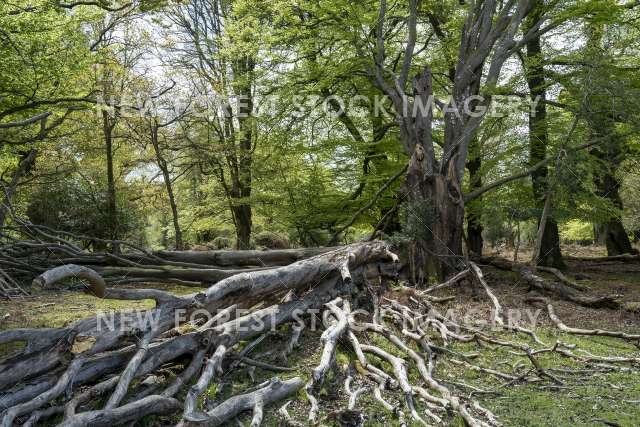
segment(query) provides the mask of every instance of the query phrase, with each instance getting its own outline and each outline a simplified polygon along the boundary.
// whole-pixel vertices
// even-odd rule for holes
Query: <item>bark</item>
[[[616,211],[609,213],[610,217],[601,224],[602,236],[607,249],[607,255],[612,256],[635,253],[628,235],[622,223],[621,213],[623,208],[622,200],[619,193],[620,183],[615,175],[620,162],[621,154],[619,138],[614,134],[615,130],[611,128],[609,138],[611,139],[602,147],[603,149],[592,150],[592,154],[598,157],[603,163],[596,168],[596,173],[594,177],[596,188],[596,193],[611,204]]]
[[[514,52],[518,44],[515,39],[523,20],[531,11],[531,3],[526,1],[505,3],[501,8],[480,3],[468,8],[461,34],[460,48],[455,69],[451,67],[451,99],[444,114],[444,137],[441,157],[437,160],[432,135],[433,105],[431,73],[429,65],[420,70],[413,80],[412,100],[406,94],[416,44],[417,32],[418,0],[410,1],[407,22],[407,39],[402,53],[395,65],[387,67],[385,46],[387,2],[382,0],[380,6],[376,29],[376,48],[374,66],[369,72],[377,87],[390,98],[396,114],[403,149],[410,160],[404,193],[407,197],[407,215],[413,223],[408,223],[408,234],[413,236],[411,268],[413,281],[420,283],[435,275],[441,278],[452,273],[463,265],[462,241],[464,222],[464,200],[461,187],[470,146],[484,117],[482,112],[470,107],[490,105],[490,93],[497,84],[503,64]],[[479,94],[482,83],[489,89],[481,101],[472,97]],[[437,32],[442,32],[439,20],[430,19]],[[538,32],[534,31],[523,36],[527,39]],[[483,73],[485,62],[488,62],[487,72]],[[400,70],[392,73],[391,68]]]
[[[482,219],[482,203],[480,198],[474,205],[468,208],[466,214],[467,228],[467,242],[469,251],[478,256],[482,256],[483,242],[482,234],[483,230]],[[467,169],[469,172],[469,190],[472,191],[482,187],[482,176],[480,172],[482,163],[481,149],[476,137],[470,148],[471,156],[467,163]]]
[[[241,101],[238,110],[238,122],[239,130],[236,134],[238,150],[237,159],[233,160],[235,164],[232,170],[232,186],[231,193],[234,198],[232,205],[233,214],[236,227],[236,249],[246,250],[251,247],[250,239],[252,226],[252,211],[250,201],[252,186],[252,160],[254,124],[252,116],[253,108],[252,87],[255,64],[253,58],[249,56],[239,56],[233,63],[234,78],[233,83],[235,93]]]
[[[254,410],[254,419],[251,426],[256,426],[261,423],[255,417],[256,411],[262,412],[262,408],[279,401],[295,393],[303,387],[304,383],[301,379],[297,377],[284,381],[282,381],[276,377],[270,381],[268,385],[253,392],[232,397],[222,403],[212,410],[207,413],[207,418],[201,422],[195,424],[210,427],[216,427],[234,418],[243,412],[250,410]]]
[[[205,284],[211,284],[240,273],[264,270],[269,268],[241,269],[189,268],[167,268],[160,266],[153,268],[121,267],[94,267],[100,274],[106,278],[118,278],[123,277],[131,279],[146,279],[152,282],[155,279],[175,279],[192,282],[199,282]]]
[[[605,140],[604,144],[592,149],[591,153],[597,161],[594,171],[594,182],[596,189],[596,195],[609,203],[614,208],[606,212],[607,218],[601,223],[603,237],[607,248],[607,254],[611,256],[634,253],[629,237],[623,226],[621,219],[623,204],[619,194],[620,184],[616,175],[626,153],[623,138],[618,134],[611,107],[611,99],[607,96],[603,96],[601,87],[595,91],[589,86],[585,99],[586,118],[591,132],[594,136]],[[594,64],[593,72],[599,73],[604,77],[610,73],[608,67],[609,59],[602,46],[603,30],[601,23],[594,22],[589,24],[587,28],[587,52],[592,56]],[[605,90],[609,82],[601,82]]]
[[[546,103],[546,83],[540,36],[530,38],[526,45],[526,59],[525,64],[526,78],[532,103],[536,107],[529,109],[529,165],[533,166],[546,158],[548,142],[548,133]],[[553,215],[548,215],[540,243],[539,254],[537,258],[538,264],[558,268],[565,268],[561,253],[558,227]],[[536,208],[542,213],[545,203],[548,184],[548,170],[545,166],[532,172],[532,190]],[[536,0],[534,8],[527,22],[527,29],[532,28],[544,13],[542,0]],[[540,227],[540,217],[537,223]]]
[[[179,222],[179,218],[178,209],[174,194],[172,181],[167,162],[163,155],[158,139],[158,124],[156,119],[154,119],[151,125],[151,140],[154,150],[156,158],[156,162],[162,173],[171,209],[175,238],[175,250],[182,250],[183,248],[182,234]]]
[[[175,399],[156,395],[152,395],[120,407],[106,410],[87,411],[59,424],[60,427],[83,427],[87,426],[106,427],[134,422],[147,415],[152,414],[160,415],[172,413],[181,408],[181,403]]]
[[[100,298],[104,298],[106,290],[106,285],[104,279],[92,269],[81,266],[69,264],[54,268],[43,273],[33,280],[33,285],[44,288],[49,287],[58,282],[66,279],[73,278],[79,280],[84,280],[88,281],[87,289],[94,295]]]
[[[154,253],[159,257],[165,260],[186,263],[191,263],[204,265],[225,267],[262,266],[276,266],[289,264],[299,260],[337,249],[337,247],[321,247],[319,248],[281,249],[260,251],[256,250],[234,251],[221,250],[209,251],[161,251]]]
[[[431,275],[442,279],[452,274],[460,268],[460,260],[462,253],[462,237],[464,226],[464,206],[454,173],[454,169],[450,167],[450,172],[447,176],[439,175],[425,176],[419,157],[414,155],[407,174],[406,186],[408,193],[408,212],[409,230],[417,234],[418,238],[412,245],[413,281],[418,284],[425,283]]]

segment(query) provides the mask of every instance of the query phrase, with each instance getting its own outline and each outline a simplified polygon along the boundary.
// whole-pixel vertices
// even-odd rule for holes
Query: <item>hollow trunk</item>
[[[534,107],[529,110],[529,162],[532,166],[546,158],[548,139],[546,103],[545,72],[542,63],[542,55],[540,37],[534,37],[526,44],[526,78],[530,93],[531,100]],[[549,266],[557,268],[564,268],[560,246],[558,227],[556,222],[551,214],[546,220],[546,224],[540,244],[540,253],[538,259],[538,265]],[[545,202],[545,197],[548,184],[547,180],[548,172],[547,168],[543,167],[532,173],[532,189],[536,207],[541,213]],[[538,0],[535,8],[527,22],[529,27],[539,20],[543,11],[541,6],[542,2]]]

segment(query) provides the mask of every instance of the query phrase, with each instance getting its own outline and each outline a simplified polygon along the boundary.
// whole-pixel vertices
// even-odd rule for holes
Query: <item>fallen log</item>
[[[354,366],[344,384],[353,410],[361,387],[354,391],[351,387],[356,372],[360,383],[372,391],[377,402],[395,417],[394,425],[441,423],[451,423],[457,414],[470,426],[500,426],[494,415],[471,398],[470,394],[448,378],[438,378],[437,364],[450,362],[459,367],[506,381],[504,387],[520,383],[550,381],[554,387],[566,380],[540,360],[548,353],[627,372],[638,366],[638,357],[594,355],[559,342],[552,346],[544,343],[530,330],[503,322],[504,309],[477,264],[470,263],[455,279],[437,289],[443,290],[465,276],[483,287],[494,309],[493,314],[498,331],[458,322],[433,310],[434,299],[417,291],[401,302],[393,299],[384,282],[397,278],[398,258],[389,251],[385,242],[364,242],[328,251],[283,267],[241,270],[199,292],[181,296],[155,289],[104,288],[104,297],[125,300],[153,299],[156,307],[135,313],[118,312],[87,318],[65,327],[45,329],[22,329],[0,332],[0,344],[22,342],[26,345],[17,354],[0,361],[0,416],[0,427],[33,424],[62,413],[62,426],[101,426],[130,425],[146,415],[171,415],[171,419],[159,418],[158,423],[177,423],[185,427],[220,425],[246,412],[251,412],[251,427],[257,427],[263,419],[265,407],[295,393],[305,385],[299,378],[281,381],[276,378],[225,399],[210,401],[213,383],[222,384],[225,375],[245,364],[271,371],[286,372],[306,366],[288,367],[261,360],[267,352],[283,359],[293,351],[304,329],[298,325],[302,317],[310,325],[314,309],[328,308],[324,332],[319,340],[322,348],[307,385],[311,420],[323,423],[329,419],[321,413],[323,402],[321,390],[331,368],[339,378],[341,368],[335,364],[337,347],[346,347],[353,352],[341,353],[351,360],[342,366]],[[445,348],[450,341],[483,347],[503,347],[531,364],[529,369],[513,371],[471,362],[477,353],[464,354]],[[87,266],[66,266],[44,274],[36,283],[50,285],[69,276],[68,271],[81,272],[97,284],[103,276]],[[291,336],[282,346],[259,354],[248,354],[279,327],[285,324]],[[555,322],[562,333],[603,336],[635,342],[637,335],[613,331],[577,329]],[[531,288],[549,293],[564,292],[566,288],[545,281],[508,261],[507,268],[531,276]],[[287,425],[299,425],[284,408],[281,412]],[[166,275],[175,270],[210,270],[180,267],[161,269]],[[528,342],[510,341],[513,335],[523,336]],[[385,399],[384,393],[398,393],[402,395]],[[362,312],[372,304],[375,313]],[[574,299],[581,296],[568,289]],[[162,375],[169,369],[174,375]]]
[[[253,417],[251,426],[257,426],[261,424],[263,408],[281,400],[295,393],[304,386],[304,382],[298,377],[283,381],[276,377],[271,380],[268,384],[255,391],[231,397],[220,404],[210,411],[206,413],[206,418],[194,424],[197,425],[211,427],[217,427],[234,418],[243,412],[253,410]],[[187,422],[181,425],[185,426],[192,424]]]
[[[225,267],[256,266],[260,267],[273,266],[281,266],[290,264],[297,261],[315,256],[337,249],[337,247],[321,247],[317,248],[284,249],[276,250],[263,250],[265,251],[253,250],[231,251],[226,250],[204,251],[162,251],[154,252],[154,255],[164,260],[185,263]]]
[[[124,299],[156,299],[156,307],[132,318],[125,312],[114,313],[110,325],[104,325],[104,319],[97,317],[84,319],[70,326],[46,331],[52,336],[61,337],[56,340],[40,340],[38,330],[25,330],[0,334],[0,340],[4,342],[22,341],[27,343],[24,353],[2,362],[3,371],[14,372],[10,377],[4,377],[0,390],[0,405],[8,409],[2,413],[1,427],[9,427],[22,417],[40,409],[50,402],[70,401],[80,394],[82,385],[98,381],[110,373],[118,373],[118,380],[110,380],[113,391],[104,408],[75,413],[77,408],[69,411],[63,425],[114,425],[133,421],[147,414],[173,412],[183,406],[172,397],[198,372],[198,355],[211,351],[223,358],[229,349],[241,342],[286,322],[341,295],[348,295],[369,281],[371,274],[393,277],[397,259],[383,242],[368,242],[336,249],[284,267],[239,273],[220,281],[205,291],[184,296],[175,296],[158,290],[122,289],[105,289],[104,297]],[[195,359],[177,385],[170,385],[163,394],[149,396],[121,405],[122,399],[134,385],[134,379],[151,373],[164,364],[189,355]],[[167,333],[190,321],[193,314],[214,314],[236,304],[245,310],[253,306],[260,301],[268,307],[242,315],[237,314],[219,324],[189,333],[173,335]],[[80,272],[95,281],[98,277],[83,269],[67,266],[44,275],[38,281],[49,285],[63,277]],[[202,386],[189,392],[195,402],[214,376],[219,362],[201,373],[199,382]],[[203,413],[193,403],[185,405],[184,419],[190,423]],[[292,293],[296,296],[283,303],[278,303],[284,295]],[[43,357],[47,357],[47,363],[38,363]],[[90,398],[92,406],[99,402]]]
[[[41,274],[33,280],[33,285],[45,288],[49,287],[60,281],[71,278],[79,280],[84,280],[88,282],[86,289],[98,298],[104,298],[106,289],[106,284],[102,276],[95,271],[89,268],[72,264],[68,264],[51,269]]]

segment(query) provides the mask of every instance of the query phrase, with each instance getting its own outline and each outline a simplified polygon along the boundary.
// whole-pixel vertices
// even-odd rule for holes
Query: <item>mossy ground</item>
[[[555,385],[549,381],[503,387],[505,380],[483,373],[473,372],[449,361],[448,356],[437,359],[435,377],[459,394],[468,396],[472,387],[496,393],[489,394],[477,393],[472,397],[494,413],[505,426],[593,426],[616,425],[627,427],[640,426],[640,375],[637,369],[633,372],[608,372],[579,375],[557,374],[565,384]],[[640,329],[640,315],[629,308],[640,301],[640,271],[630,265],[595,267],[571,262],[568,273],[582,272],[590,277],[583,282],[593,294],[618,293],[628,303],[626,310],[593,310],[558,301],[554,303],[559,316],[570,326],[622,330],[639,333]],[[60,290],[48,291],[35,291],[34,297],[23,301],[0,302],[0,329],[23,327],[56,327],[93,314],[100,310],[134,310],[152,307],[153,301],[122,301],[100,300],[78,292]],[[319,359],[321,348],[320,331],[304,331],[299,347],[285,362],[278,355],[290,334],[287,326],[266,339],[252,353],[256,358],[262,353],[273,351],[264,360],[275,364],[295,367],[296,371],[277,374],[282,378],[300,376],[306,381]],[[576,336],[558,332],[542,311],[535,331],[544,342],[552,344],[558,339],[594,354],[611,356],[640,355],[638,347],[613,338]],[[321,425],[337,425],[330,419],[330,413],[346,408],[347,400],[344,391],[344,366],[356,358],[347,345],[340,344],[337,355],[337,369],[329,373],[320,395],[320,404],[323,416]],[[480,347],[474,343],[451,343],[449,348],[460,353],[479,352],[473,363],[510,373],[518,366],[528,367],[528,360],[503,347]],[[249,375],[250,368],[243,367],[224,376],[209,388],[207,399],[217,402],[254,386],[272,377],[273,373],[257,368]],[[505,308],[535,308],[522,302],[528,290],[514,273],[485,268],[488,280]],[[442,295],[454,293],[459,297],[441,309],[489,311],[490,306],[483,293],[464,287],[443,291]],[[381,408],[370,393],[365,393],[358,401],[357,408],[367,416],[365,426],[387,426],[398,425],[395,416]],[[582,369],[586,366],[555,354],[546,354],[538,357],[544,368]],[[292,398],[288,409],[291,416],[302,423],[306,420],[308,404],[302,391]],[[138,424],[149,426],[173,425],[178,418],[149,417]],[[362,342],[370,341],[390,352],[401,354],[383,338],[369,334]],[[264,426],[283,426],[273,407],[265,412]],[[531,344],[527,337],[504,332],[494,332],[500,338]],[[162,289],[181,294],[192,293],[194,288],[157,285]],[[451,414],[440,414],[450,426],[464,425],[460,418]],[[400,404],[402,397],[399,392],[384,392],[385,399],[394,404]],[[420,379],[415,369],[410,370],[410,380],[419,385]],[[239,419],[247,425],[250,413]],[[12,349],[4,346],[3,354]],[[418,409],[425,407],[418,400]],[[358,378],[355,386],[363,385]]]

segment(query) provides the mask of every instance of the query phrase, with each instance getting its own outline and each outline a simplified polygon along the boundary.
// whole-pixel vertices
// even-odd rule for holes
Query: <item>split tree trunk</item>
[[[408,232],[416,233],[415,240],[412,245],[413,280],[418,284],[426,283],[430,276],[442,279],[454,273],[459,270],[462,253],[462,237],[464,226],[464,204],[453,167],[449,168],[450,173],[446,176],[439,174],[425,175],[419,157],[414,155],[409,167],[406,180],[406,189],[408,196],[407,214]]]
[[[407,200],[406,212],[407,233],[412,235],[411,274],[413,281],[417,284],[425,284],[431,276],[441,280],[459,270],[459,260],[462,256],[462,239],[464,227],[464,202],[459,185],[459,179],[456,169],[457,156],[446,156],[438,171],[432,140],[432,124],[433,112],[431,108],[432,86],[431,68],[425,67],[414,79],[413,84],[416,102],[428,107],[428,111],[418,113],[415,117],[403,119],[412,122],[410,126],[405,125],[402,135],[405,142],[405,150],[413,149],[407,172],[405,184],[403,191]],[[453,132],[448,135],[453,138]]]

